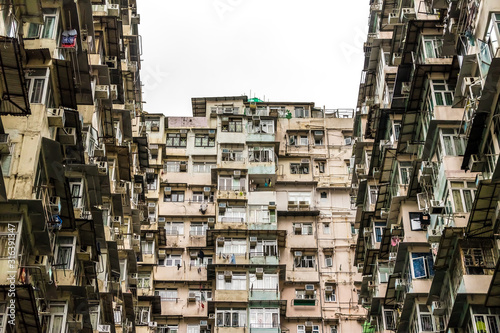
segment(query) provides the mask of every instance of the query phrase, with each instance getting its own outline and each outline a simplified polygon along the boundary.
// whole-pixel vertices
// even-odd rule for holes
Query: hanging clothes
[[[64,48],[72,48],[76,46],[76,42],[77,32],[75,29],[70,29],[72,30],[65,30],[62,34],[61,46]]]

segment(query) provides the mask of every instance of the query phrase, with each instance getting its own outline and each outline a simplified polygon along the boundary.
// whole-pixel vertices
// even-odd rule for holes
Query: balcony
[[[250,258],[250,264],[255,265],[278,265],[279,263],[279,257],[277,256],[267,255],[263,252],[252,252],[249,254]]]
[[[248,166],[248,174],[253,175],[274,175],[276,172],[276,164],[273,162],[251,162]]]
[[[247,302],[248,298],[248,291],[244,290],[215,290],[214,297],[214,301],[219,302]]]
[[[248,230],[277,230],[277,224],[274,216],[271,216],[269,221],[256,222],[250,223],[248,225]]]
[[[280,294],[278,290],[278,286],[274,289],[258,289],[250,288],[249,296],[248,300],[251,301],[279,301],[280,299]]]
[[[220,186],[217,192],[217,199],[220,200],[247,200],[247,194],[246,190],[244,186]]]
[[[250,324],[250,333],[280,333],[281,331],[280,327],[275,325],[276,324],[255,323],[257,324]]]
[[[249,257],[248,253],[242,254],[235,254],[237,255],[222,253],[220,252],[215,256],[214,261],[215,264],[231,264],[240,265],[249,264]]]

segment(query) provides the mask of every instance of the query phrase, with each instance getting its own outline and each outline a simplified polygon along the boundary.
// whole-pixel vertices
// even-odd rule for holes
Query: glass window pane
[[[44,24],[43,28],[42,37],[40,38],[53,38],[53,35],[55,23],[56,20],[54,16],[46,16],[44,20]]]
[[[423,256],[418,258],[414,258],[413,261],[412,259],[413,263],[414,276],[416,279],[421,278],[425,278],[426,276],[426,270]]]
[[[43,90],[45,79],[34,79],[33,82],[33,88],[31,98],[31,103],[41,103],[42,101]]]
[[[440,106],[444,105],[442,93],[440,92],[436,92],[434,93],[436,105]]]
[[[461,196],[461,191],[459,190],[452,190],[452,194],[456,212],[464,212],[462,199]]]

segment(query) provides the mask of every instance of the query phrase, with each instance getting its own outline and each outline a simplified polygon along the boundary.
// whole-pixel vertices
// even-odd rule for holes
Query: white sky
[[[139,31],[142,36],[143,56],[141,76],[145,102],[144,109],[151,113],[163,113],[170,116],[192,116],[191,97],[197,97],[250,95],[272,101],[286,101],[315,102],[317,106],[329,108],[355,108],[363,61],[362,45],[366,38],[369,4],[368,0],[336,1],[332,0],[138,0],[138,11],[142,17]]]

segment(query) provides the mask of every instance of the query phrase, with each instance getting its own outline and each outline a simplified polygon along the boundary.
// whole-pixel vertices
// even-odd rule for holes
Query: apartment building
[[[2,252],[0,259],[0,332],[134,332],[137,297],[134,279],[137,269],[137,258],[142,259],[140,246],[136,246],[141,233],[141,220],[147,213],[145,202],[146,170],[148,166],[147,137],[139,134],[133,138],[132,121],[143,114],[139,71],[141,54],[138,31],[139,18],[135,0],[110,1],[8,0],[0,5],[0,77],[2,97],[0,104],[0,211]]]
[[[315,107],[313,103],[267,102],[242,96],[192,98],[193,117],[166,117],[162,114],[145,113],[134,125],[134,131],[144,127],[148,137],[149,165],[146,174],[147,221],[141,224],[141,258],[138,262],[137,283],[138,307],[137,332],[146,332],[153,327],[159,332],[264,332],[331,333],[360,331],[367,312],[357,303],[362,276],[354,269],[354,217],[349,196],[353,110],[327,110]]]
[[[498,111],[500,54],[498,40],[499,34],[500,4],[495,1],[403,1],[370,1],[369,33],[364,48],[365,58],[354,125],[352,198],[357,208],[355,224],[359,234],[356,245],[355,264],[363,276],[359,304],[368,310],[367,320],[363,326],[363,332],[450,332],[487,333],[498,332],[500,325],[498,237],[499,199],[498,176]]]

